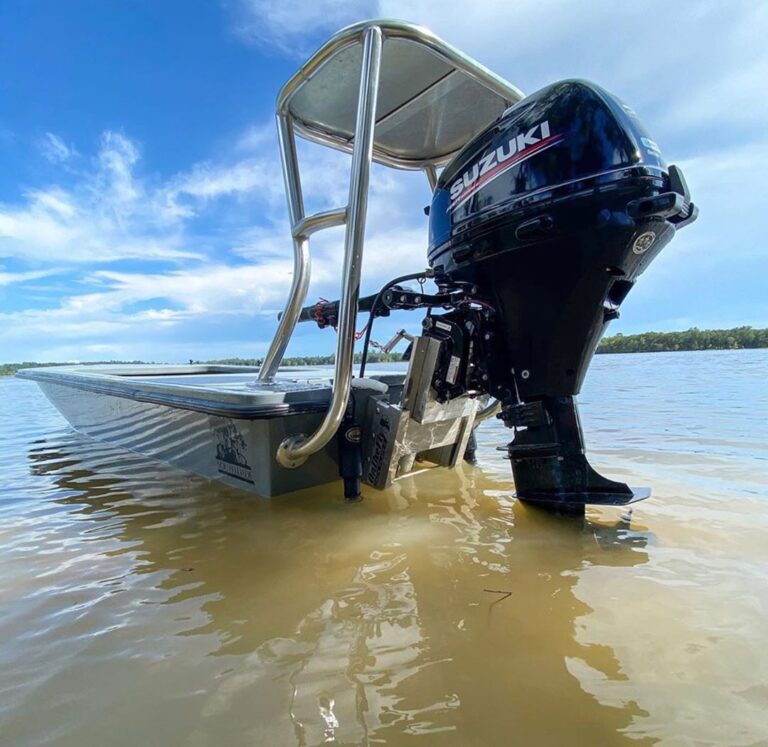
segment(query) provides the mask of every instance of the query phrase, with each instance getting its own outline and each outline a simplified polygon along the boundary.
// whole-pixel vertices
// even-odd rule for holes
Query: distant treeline
[[[335,354],[326,355],[287,357],[282,360],[282,366],[312,366],[333,364],[335,360]],[[209,361],[189,361],[198,364],[206,364],[260,366],[263,359],[249,358],[227,358]],[[402,353],[392,353],[368,352],[368,363],[380,363],[397,362],[402,360]],[[354,354],[354,362],[359,364],[362,360],[362,354],[359,352]]]
[[[597,353],[633,353],[768,348],[768,328],[758,329],[745,326],[724,330],[702,330],[695,328],[679,332],[650,332],[633,335],[617,334],[602,340]],[[284,366],[312,366],[334,364],[335,355],[317,355],[284,358]],[[188,361],[197,364],[260,366],[263,359],[253,358],[227,358],[207,361]],[[49,363],[23,362],[17,363],[0,364],[0,376],[12,375],[19,369],[63,364]],[[369,362],[377,363],[401,361],[401,353],[389,353],[373,352],[368,355]],[[115,365],[144,363],[143,361],[92,361],[82,365],[110,364]],[[361,363],[361,353],[355,353],[355,363]]]
[[[19,370],[24,368],[45,367],[67,365],[73,365],[60,362],[47,362],[43,363],[37,362],[26,361],[19,363],[8,363],[4,364],[0,363],[0,376],[7,376],[15,374]],[[132,360],[130,361],[111,360],[107,361],[93,361],[83,362],[83,365],[120,365],[137,364],[146,363],[143,361]]]
[[[282,366],[311,366],[331,364],[335,363],[335,355],[324,355],[283,358]],[[198,364],[256,366],[261,366],[262,358],[227,358],[223,359],[202,361],[198,360],[189,360],[189,364]],[[27,361],[20,363],[14,363],[0,364],[0,376],[9,376],[24,368],[45,367],[61,365],[68,365],[64,363],[43,363]],[[402,357],[400,353],[388,353],[373,352],[368,354],[368,361],[375,363],[400,361]],[[83,362],[78,365],[113,365],[142,364],[148,362],[135,360],[129,361],[111,360],[109,361],[91,361]],[[361,353],[356,353],[354,357],[356,363],[361,363]]]
[[[679,332],[649,332],[632,335],[617,334],[603,339],[597,351],[599,353],[671,352],[678,351],[723,350],[764,348],[768,347],[768,328],[758,329],[747,326],[723,330],[710,330],[694,328]]]

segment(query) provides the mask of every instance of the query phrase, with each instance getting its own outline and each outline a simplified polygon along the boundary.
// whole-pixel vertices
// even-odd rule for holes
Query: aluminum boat
[[[323,45],[278,92],[276,117],[293,244],[294,268],[291,290],[266,357],[259,368],[200,366],[59,367],[23,370],[18,375],[35,381],[76,430],[269,497],[342,479],[345,498],[358,499],[363,484],[379,490],[418,467],[454,467],[471,452],[474,430],[487,417],[500,417],[513,435],[502,449],[510,461],[519,499],[559,510],[581,510],[585,504],[627,504],[649,494],[600,475],[587,462],[575,400],[599,340],[639,276],[677,232],[698,216],[681,170],[669,165],[630,107],[592,82],[560,80],[529,96],[423,28],[399,21],[375,20],[344,28]],[[359,297],[371,163],[424,172],[432,191],[425,269],[395,278],[370,297]],[[296,136],[352,154],[348,205],[320,213],[305,215]],[[310,272],[310,239],[317,231],[345,226],[343,273],[339,301],[306,304]],[[395,310],[422,310],[420,333],[400,332],[382,348],[389,350],[407,340],[405,375],[365,373],[374,320]],[[335,371],[279,369],[288,343],[300,321],[337,330]],[[357,315],[369,314],[360,370],[352,375]]]

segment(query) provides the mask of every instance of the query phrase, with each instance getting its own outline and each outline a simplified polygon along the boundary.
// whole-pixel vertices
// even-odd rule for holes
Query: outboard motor
[[[441,294],[460,294],[462,301],[446,314],[427,316],[424,333],[439,336],[445,343],[445,360],[433,383],[445,401],[467,390],[484,391],[502,401],[501,419],[516,432],[508,449],[519,499],[569,508],[591,503],[624,505],[648,494],[598,475],[586,459],[575,400],[598,342],[640,274],[680,228],[698,216],[679,168],[666,165],[658,148],[629,107],[591,82],[571,80],[550,85],[509,108],[497,122],[466,145],[439,177],[430,210],[429,262]]]
[[[591,82],[569,80],[553,84],[513,105],[492,125],[468,143],[444,169],[437,182],[430,208],[429,271],[396,277],[377,294],[360,300],[359,309],[370,312],[360,376],[364,371],[373,319],[396,309],[429,309],[421,336],[438,341],[430,380],[421,382],[437,403],[489,395],[501,403],[500,417],[515,433],[507,448],[519,499],[564,511],[582,511],[585,503],[622,505],[647,497],[651,492],[602,477],[587,462],[575,400],[600,339],[639,276],[679,228],[695,220],[698,213],[679,167],[666,165],[659,149],[629,107]],[[321,301],[302,310],[302,320],[314,320],[320,327],[337,326],[338,304]],[[435,294],[411,290],[399,283],[431,277],[439,288]],[[400,333],[381,349],[388,350],[405,334]]]

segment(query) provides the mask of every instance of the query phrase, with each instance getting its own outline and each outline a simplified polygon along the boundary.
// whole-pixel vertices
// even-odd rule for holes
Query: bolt
[[[418,304],[421,303],[422,299],[422,297],[417,295],[417,296],[414,297],[414,303]]]
[[[526,369],[521,372],[521,376],[523,379],[527,379],[530,377],[530,373],[529,370]]]

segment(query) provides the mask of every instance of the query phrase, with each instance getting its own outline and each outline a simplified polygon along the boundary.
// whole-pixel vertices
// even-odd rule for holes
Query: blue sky
[[[638,282],[610,333],[768,323],[766,171],[768,159],[768,2],[607,2],[422,0],[366,2],[251,0],[66,0],[1,0],[0,11],[0,361],[130,359],[169,361],[264,355],[290,283],[291,251],[273,120],[275,94],[306,56],[337,28],[368,17],[396,17],[426,25],[529,93],[561,77],[583,77],[595,80],[633,105],[670,162],[682,165],[701,211],[700,221],[680,233]],[[362,292],[374,292],[387,278],[425,265],[427,187],[423,176],[374,169]],[[347,157],[308,145],[300,150],[308,209],[330,209],[346,202]],[[313,246],[313,279],[309,299],[338,297],[342,234],[336,230],[318,236]],[[301,325],[288,354],[332,352],[334,332]],[[376,337],[387,339],[395,327],[419,324],[415,314],[377,321]]]

